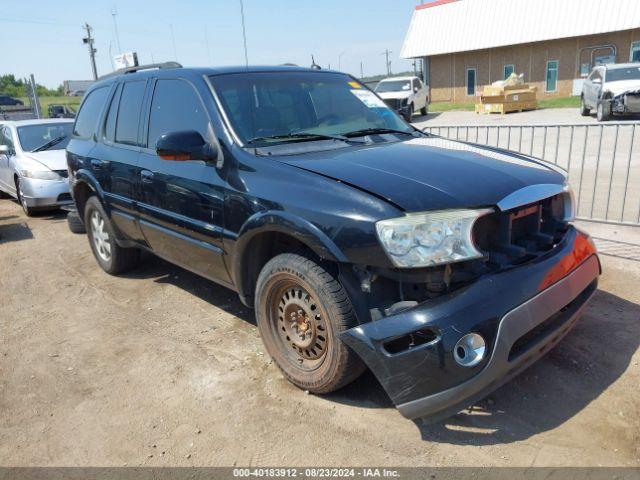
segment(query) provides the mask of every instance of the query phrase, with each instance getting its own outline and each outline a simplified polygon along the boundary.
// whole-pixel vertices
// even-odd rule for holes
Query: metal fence
[[[578,219],[629,225],[640,226],[640,137],[640,132],[636,135],[637,123],[623,122],[613,123],[602,124],[546,125],[515,125],[441,126],[427,127],[423,130],[445,138],[498,147],[546,160],[563,168],[568,172],[569,180],[576,194],[577,204],[577,215]]]

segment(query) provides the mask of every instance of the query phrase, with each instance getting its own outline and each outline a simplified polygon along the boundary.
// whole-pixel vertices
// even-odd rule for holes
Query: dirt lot
[[[435,427],[406,421],[395,409],[370,373],[338,394],[322,397],[306,395],[286,382],[265,354],[250,312],[243,308],[233,293],[152,257],[136,272],[118,279],[102,272],[94,261],[85,236],[70,234],[63,216],[46,214],[27,219],[14,201],[1,200],[0,211],[0,465],[94,466],[253,465],[414,466],[418,465],[477,466],[640,465],[640,288],[640,262],[604,255],[605,272],[599,290],[581,322],[562,344],[528,371],[481,402],[474,412],[461,414]]]

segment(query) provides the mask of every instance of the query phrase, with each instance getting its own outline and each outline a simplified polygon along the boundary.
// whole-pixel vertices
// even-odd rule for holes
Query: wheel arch
[[[242,227],[237,238],[231,263],[232,267],[232,276],[242,302],[249,307],[253,307],[253,296],[258,275],[266,263],[275,256],[282,253],[301,252],[310,256],[323,263],[336,264],[348,262],[346,257],[330,238],[316,226],[308,221],[294,215],[283,212],[264,212],[252,216]]]
[[[83,218],[85,205],[89,197],[93,196],[97,196],[103,205],[105,205],[103,192],[95,178],[88,172],[80,170],[76,174],[72,189],[73,198],[80,217]]]

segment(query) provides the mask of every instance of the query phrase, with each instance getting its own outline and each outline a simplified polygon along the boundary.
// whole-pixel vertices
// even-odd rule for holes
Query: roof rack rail
[[[182,64],[172,61],[167,62],[142,65],[129,67],[122,69],[117,70],[111,73],[99,77],[99,81],[105,79],[120,75],[134,73],[139,71],[155,69],[161,69],[182,68]]]

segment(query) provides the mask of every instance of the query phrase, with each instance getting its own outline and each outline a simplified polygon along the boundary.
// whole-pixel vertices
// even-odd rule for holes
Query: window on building
[[[504,66],[504,79],[506,79],[510,77],[515,71],[515,66],[512,64],[508,64]]]
[[[545,92],[557,92],[558,72],[558,60],[552,60],[547,62],[546,71],[546,85]]]
[[[475,96],[476,92],[476,68],[468,68],[466,71],[466,87],[468,96]]]
[[[640,41],[636,42],[633,42],[631,46],[630,57],[630,61],[633,62],[640,62]]]

